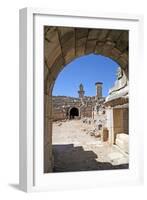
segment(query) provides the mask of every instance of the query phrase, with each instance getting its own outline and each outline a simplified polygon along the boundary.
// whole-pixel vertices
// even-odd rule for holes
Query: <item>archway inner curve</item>
[[[92,53],[105,56],[110,58],[117,62],[119,66],[123,69],[128,78],[128,38],[129,38],[127,30],[94,29],[90,28],[85,28],[63,27],[51,27],[45,26],[44,31],[44,46],[45,68],[45,91],[47,94],[49,89],[52,85],[56,78],[59,73],[63,68],[65,66],[73,60],[78,57]]]

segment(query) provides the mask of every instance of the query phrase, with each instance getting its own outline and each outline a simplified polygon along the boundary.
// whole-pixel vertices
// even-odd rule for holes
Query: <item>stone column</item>
[[[107,118],[107,122],[106,126],[108,129],[109,133],[107,134],[109,134],[108,139],[109,144],[112,145],[114,144],[114,130],[113,115],[113,108],[107,108],[106,113]]]

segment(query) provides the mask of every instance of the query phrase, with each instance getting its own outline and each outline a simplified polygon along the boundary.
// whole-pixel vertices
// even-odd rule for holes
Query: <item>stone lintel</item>
[[[118,105],[120,105],[127,104],[129,101],[128,97],[118,97],[120,98],[116,98],[108,101],[104,103],[106,107],[107,106],[108,107],[109,106],[114,107]]]

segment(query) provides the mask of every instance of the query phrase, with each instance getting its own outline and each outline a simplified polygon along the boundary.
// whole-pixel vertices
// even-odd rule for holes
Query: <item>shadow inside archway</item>
[[[128,164],[124,164],[118,165],[113,166],[111,163],[107,162],[99,162],[95,159],[99,157],[92,151],[85,151],[82,146],[73,147],[75,146],[72,144],[66,144],[64,145],[53,145],[54,164],[54,167],[53,172],[66,172],[83,171],[102,170],[121,169],[128,169]]]

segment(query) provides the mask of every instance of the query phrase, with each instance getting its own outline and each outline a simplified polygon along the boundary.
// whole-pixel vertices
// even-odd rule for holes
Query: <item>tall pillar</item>
[[[96,95],[97,99],[103,98],[102,97],[102,87],[103,83],[101,82],[97,82],[95,83],[96,87]]]
[[[79,98],[82,99],[83,99],[85,92],[82,84],[80,84],[78,94],[79,94]]]
[[[111,145],[115,144],[114,143],[114,125],[113,120],[114,122],[113,115],[113,108],[109,107],[111,108],[107,108],[106,113],[107,118],[107,122],[106,126],[109,132],[108,133],[108,143]]]

